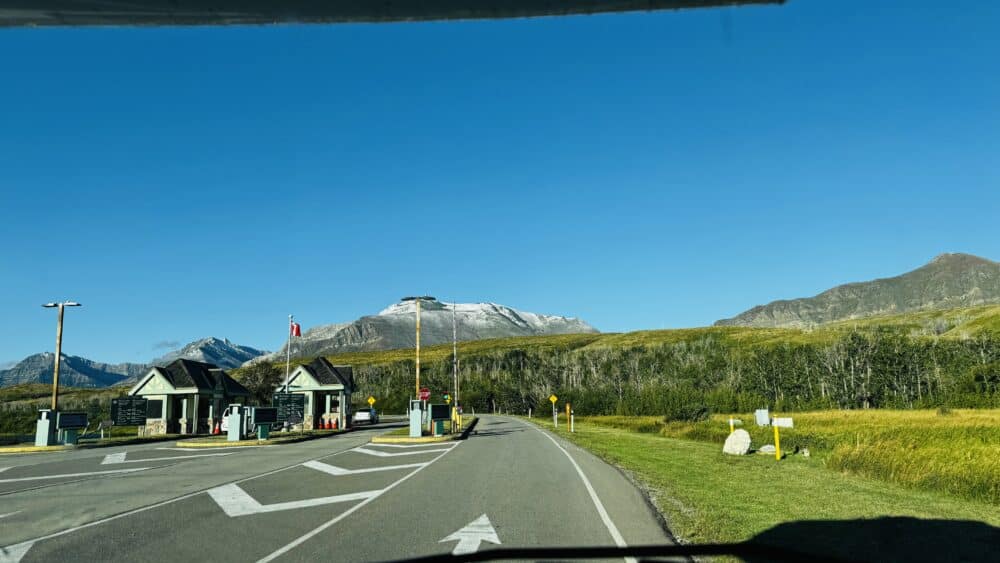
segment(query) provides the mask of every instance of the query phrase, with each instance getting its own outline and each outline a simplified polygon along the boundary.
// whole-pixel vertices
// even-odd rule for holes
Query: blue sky
[[[500,21],[373,25],[128,29],[0,29],[3,119],[0,128],[0,361],[54,348],[54,314],[38,305],[54,299],[76,299],[85,307],[67,312],[64,352],[104,361],[145,361],[161,353],[156,343],[189,341],[209,334],[268,349],[279,347],[292,312],[306,328],[374,313],[404,294],[423,293],[457,301],[493,301],[532,311],[581,317],[605,331],[704,325],[774,299],[811,295],[838,283],[900,274],[950,250],[1000,259],[997,225],[1000,140],[1000,5],[993,3],[798,1],[771,7]]]

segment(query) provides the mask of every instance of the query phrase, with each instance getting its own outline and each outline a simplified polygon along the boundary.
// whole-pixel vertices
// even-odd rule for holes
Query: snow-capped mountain
[[[226,339],[221,339],[213,337],[207,337],[188,344],[182,348],[168,353],[163,356],[152,361],[151,365],[163,366],[177,359],[187,359],[202,362],[210,363],[222,368],[230,368],[237,367],[267,352],[246,346],[238,345]]]
[[[235,344],[226,339],[209,337],[201,339],[169,353],[146,364],[140,363],[111,364],[93,361],[83,357],[62,355],[60,371],[60,384],[70,387],[102,387],[133,384],[146,374],[152,365],[163,366],[176,359],[182,358],[211,363],[223,368],[237,367],[267,352]],[[50,351],[32,355],[6,369],[0,369],[0,387],[25,383],[51,383],[55,354]]]
[[[457,325],[458,339],[463,341],[518,336],[584,333],[597,333],[597,329],[577,318],[531,313],[494,303],[466,303],[454,304],[426,300],[421,306],[421,344],[425,346],[451,342],[453,306]],[[375,315],[365,316],[352,322],[318,326],[305,331],[301,337],[293,339],[291,354],[295,357],[307,357],[341,352],[383,350],[414,346],[415,340],[415,302],[401,302],[389,306]],[[285,358],[285,346],[276,352],[260,357],[260,360],[274,361]]]

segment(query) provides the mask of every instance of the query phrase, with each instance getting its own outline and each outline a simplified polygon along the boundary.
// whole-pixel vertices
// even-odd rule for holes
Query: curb
[[[399,436],[373,436],[369,443],[382,444],[429,444],[460,440],[465,440],[478,422],[479,418],[475,416],[460,434],[435,437],[430,436],[415,438]]]
[[[330,433],[283,437],[277,437],[264,440],[217,441],[201,442],[189,440],[183,440],[177,441],[175,445],[182,448],[222,448],[248,446],[274,446],[297,443],[339,435],[348,433],[354,431],[354,427],[343,430],[328,431]]]
[[[76,449],[74,446],[60,445],[55,446],[26,446],[4,447],[0,448],[0,455],[7,454],[30,453],[38,453],[51,452],[66,451]]]

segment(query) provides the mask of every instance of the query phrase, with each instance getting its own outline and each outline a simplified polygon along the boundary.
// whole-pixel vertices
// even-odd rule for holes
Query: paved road
[[[669,538],[639,492],[619,472],[588,453],[522,421],[505,417],[483,416],[475,434],[462,442],[409,446],[368,444],[372,434],[388,430],[383,426],[293,445],[218,450],[176,450],[169,443],[25,456],[0,456],[0,547],[0,561],[90,561],[376,561],[504,547],[608,546],[669,543]]]

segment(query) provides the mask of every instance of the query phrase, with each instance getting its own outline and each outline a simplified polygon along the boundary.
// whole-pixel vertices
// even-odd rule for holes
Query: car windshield
[[[275,561],[995,561],[1000,550],[1000,66],[1000,3],[979,1],[749,0],[215,0],[0,0],[0,563],[61,561],[261,563]]]

